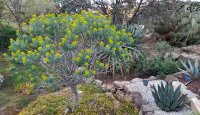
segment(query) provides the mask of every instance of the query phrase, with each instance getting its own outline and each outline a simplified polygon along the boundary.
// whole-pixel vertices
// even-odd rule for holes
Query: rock
[[[182,83],[178,81],[174,81],[173,83],[172,81],[172,84],[175,90],[180,84],[181,86],[181,93],[185,95],[187,95],[187,99],[186,103],[190,103],[191,102],[191,98],[196,98],[199,96],[196,94],[192,93],[192,91],[188,90],[186,86]]]
[[[113,90],[114,90],[113,87],[113,85],[111,84],[103,84],[101,87],[103,91],[110,92]]]
[[[88,84],[94,83],[94,79],[95,78],[92,77],[84,79],[84,81],[87,85]]]
[[[144,80],[140,78],[135,78],[131,80],[131,83],[140,82],[142,82]]]
[[[4,76],[0,74],[0,86],[2,86],[4,80]]]
[[[142,97],[141,93],[137,92],[132,92],[131,91],[130,96],[133,101],[135,98],[142,99]]]
[[[123,101],[128,102],[132,102],[132,100],[129,94],[124,94],[123,99]]]
[[[192,91],[185,89],[181,89],[181,93],[185,95],[187,95],[188,99],[188,101],[191,101],[191,98],[197,98],[199,96],[196,94],[192,93]]]
[[[140,110],[139,113],[139,115],[144,115],[142,110]]]
[[[123,89],[125,85],[132,83],[128,81],[114,81],[114,88],[121,89]]]
[[[100,80],[94,80],[94,82],[99,88],[101,86],[103,82]]]
[[[114,94],[117,100],[124,101],[124,93],[122,91],[118,91]]]
[[[191,106],[192,110],[195,115],[199,115],[200,113],[200,100],[199,100],[196,98],[191,98]]]
[[[106,95],[114,99],[115,99],[112,93],[111,92],[107,92]]]
[[[197,59],[199,63],[200,61],[200,56],[196,54],[191,54],[183,53],[177,58],[180,59],[186,59],[184,60],[190,59],[195,61]]]
[[[119,101],[115,100],[114,105],[114,106],[117,110],[119,108],[121,103]]]
[[[153,112],[148,112],[146,113],[144,114],[146,115],[153,115]]]
[[[200,95],[200,89],[198,89],[198,95]]]
[[[151,80],[149,81],[147,86],[144,85],[143,80],[144,79],[136,78],[132,80],[131,83],[126,81],[123,82],[117,81],[114,83],[116,88],[116,92],[114,93],[114,97],[119,100],[122,100],[128,102],[130,101],[134,103],[138,110],[140,110],[140,114],[143,115],[191,115],[192,111],[191,108],[186,105],[185,105],[183,109],[178,112],[166,112],[161,110],[156,104],[153,96],[151,90],[152,90],[151,86],[154,85],[156,86],[161,84],[162,81],[165,86],[166,82],[163,80]],[[174,82],[172,82],[173,87],[176,88],[180,85],[181,85],[181,93],[183,94],[187,94],[188,98],[189,100],[197,95],[193,94],[190,90],[187,90],[187,87],[183,84],[178,81],[176,81],[170,80]],[[171,77],[173,76],[168,76]]]
[[[191,110],[189,109],[191,108],[185,107],[184,108],[177,112],[166,112],[159,109],[160,110],[154,110],[154,114],[152,115],[193,115]]]
[[[165,77],[165,81],[168,82],[179,81],[177,77],[172,75],[168,75]]]
[[[127,92],[131,98],[131,99],[135,104],[138,109],[142,111],[139,113],[146,115],[191,115],[192,111],[191,108],[187,107],[187,105],[184,106],[184,109],[178,112],[168,112],[170,113],[161,110],[156,104],[151,92],[151,86],[154,85],[156,86],[161,84],[162,81],[165,86],[166,82],[162,80],[157,80],[149,81],[149,85],[145,86],[144,85],[141,79],[136,79],[133,83],[125,85],[123,90],[126,94]],[[185,92],[182,90],[186,89],[186,86],[183,84],[177,81],[173,81],[172,83],[175,88],[176,88],[180,85],[182,86],[181,89],[181,91]],[[189,91],[187,91],[187,93],[189,96],[190,97],[191,95]],[[137,82],[135,82],[135,81],[139,81]],[[124,93],[123,95],[125,95]]]
[[[159,109],[156,104],[146,104],[148,105],[144,105],[140,106],[143,108],[141,108],[144,113],[150,112],[154,112],[152,111],[155,110]]]
[[[151,81],[154,80],[157,80],[157,77],[153,76],[150,77],[145,80]]]
[[[181,54],[177,53],[171,53],[173,59],[178,59],[179,58]]]
[[[178,81],[173,81],[172,84],[175,89],[180,85],[181,85],[181,89],[187,89],[187,87],[182,83]]]
[[[183,51],[189,52],[193,53],[200,54],[200,45],[191,45],[193,46],[183,47],[180,49]]]

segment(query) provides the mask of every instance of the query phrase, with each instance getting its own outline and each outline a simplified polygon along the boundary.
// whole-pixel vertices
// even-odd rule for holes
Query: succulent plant
[[[181,69],[179,68],[183,73],[184,71],[184,75],[185,74],[189,77],[192,79],[190,80],[199,78],[200,75],[199,66],[198,60],[196,58],[195,62],[190,62],[192,61],[188,59],[187,62],[188,63],[181,61],[181,62],[183,66],[184,66],[186,70]]]
[[[143,38],[145,33],[148,31],[145,27],[144,25],[133,24],[131,25],[124,24],[120,25],[118,23],[117,28],[120,29],[124,29],[128,32],[130,32],[135,39],[139,39]]]
[[[165,86],[164,86],[162,82],[160,83],[162,84],[157,86],[159,87],[155,88],[154,84],[152,87],[152,94],[158,107],[163,110],[167,112],[174,111],[178,111],[182,109],[185,101],[187,97],[186,95],[182,95],[180,91],[181,86],[178,86],[178,88],[174,90],[173,85],[172,87],[172,82],[167,82]]]

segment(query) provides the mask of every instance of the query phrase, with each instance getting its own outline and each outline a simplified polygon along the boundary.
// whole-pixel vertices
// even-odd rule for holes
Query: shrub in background
[[[15,38],[16,36],[16,29],[12,27],[7,24],[4,24],[1,20],[0,23],[0,51],[3,51],[7,49],[10,44],[10,38]]]
[[[199,34],[200,30],[199,26],[200,22],[200,15],[199,4],[198,2],[195,2],[191,3],[180,6],[180,8],[169,17],[168,21],[161,25],[158,25],[155,29],[156,32],[160,33],[165,40],[169,41],[172,45],[179,46],[185,46],[193,44],[197,44],[200,43],[200,38]]]
[[[154,57],[153,59],[147,60],[146,57],[141,57],[138,62],[138,67],[139,71],[143,73],[148,75],[152,75],[157,76],[155,75],[162,76],[172,74],[177,72],[180,70],[176,67],[180,67],[182,66],[180,61],[177,61],[170,57],[164,59],[159,57]]]
[[[36,75],[40,77],[45,81],[50,75],[60,77],[71,87],[72,91],[75,95],[73,109],[74,110],[77,105],[78,101],[77,84],[81,82],[84,79],[92,76],[98,72],[115,71],[115,68],[122,65],[128,66],[133,57],[132,53],[133,45],[134,40],[131,33],[127,33],[124,29],[120,30],[116,30],[116,26],[111,26],[110,19],[98,13],[95,13],[83,11],[81,14],[60,14],[58,15],[50,14],[38,16],[34,15],[30,21],[28,27],[28,31],[25,33],[21,32],[17,32],[17,36],[16,40],[11,39],[11,44],[9,47],[11,54],[10,60],[17,65],[23,65],[24,69],[29,69],[31,70],[27,73],[31,76],[38,73],[33,70],[33,69],[38,66],[42,67],[45,71],[44,75]]]
[[[147,56],[145,55],[140,57],[138,61],[138,67],[139,71],[143,73],[148,75],[152,75],[156,76],[157,75],[161,77],[167,75],[172,74],[180,71],[179,70],[178,68],[182,68],[182,66],[181,61],[173,59],[170,54],[172,50],[171,46],[165,42],[160,42],[156,44],[155,49],[156,50],[157,50],[159,54],[158,55],[151,58],[152,59],[147,59]],[[167,57],[166,54],[169,53],[169,54]]]

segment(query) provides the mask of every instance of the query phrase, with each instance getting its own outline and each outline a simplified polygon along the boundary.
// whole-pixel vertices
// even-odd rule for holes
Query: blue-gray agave
[[[185,101],[187,97],[186,95],[182,95],[180,91],[181,86],[178,86],[178,88],[174,90],[173,85],[172,87],[172,82],[167,82],[165,86],[164,86],[162,82],[161,81],[161,85],[158,85],[158,88],[155,88],[154,84],[152,87],[152,94],[158,107],[163,110],[168,112],[173,111],[178,111],[182,109]]]
[[[196,58],[195,62],[190,62],[192,61],[188,59],[187,62],[188,63],[181,61],[182,64],[185,68],[185,70],[179,68],[180,70],[193,79],[195,79],[199,78],[200,74],[199,69],[199,64],[197,59]]]

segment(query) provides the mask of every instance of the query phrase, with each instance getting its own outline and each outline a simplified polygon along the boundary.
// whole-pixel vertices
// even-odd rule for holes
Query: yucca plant
[[[157,86],[159,87],[155,88],[154,84],[152,87],[152,94],[158,107],[163,110],[167,112],[174,111],[178,111],[182,109],[185,101],[186,101],[187,96],[186,95],[182,95],[180,91],[181,86],[178,86],[178,88],[174,90],[173,85],[172,87],[172,82],[167,82],[165,86],[164,86],[162,82],[160,83],[162,84]]]

